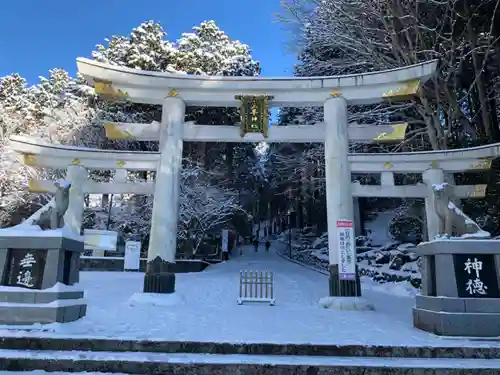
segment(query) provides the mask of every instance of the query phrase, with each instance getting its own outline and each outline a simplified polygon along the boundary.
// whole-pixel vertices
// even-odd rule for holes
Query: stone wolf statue
[[[465,214],[452,202],[453,194],[453,187],[446,183],[433,187],[434,201],[434,207],[439,220],[438,234],[442,236],[452,236],[475,235],[487,236],[489,233],[482,230],[476,222],[475,222]]]
[[[57,181],[55,182],[56,190],[54,197],[55,203],[47,208],[48,209],[41,213],[39,219],[33,222],[33,225],[38,225],[43,230],[54,229],[58,229],[64,227],[64,215],[68,209],[69,201],[69,195],[71,186],[72,185],[64,182]]]

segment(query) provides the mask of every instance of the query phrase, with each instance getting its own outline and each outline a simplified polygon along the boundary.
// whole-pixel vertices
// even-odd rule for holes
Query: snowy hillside
[[[419,257],[412,250],[415,246],[414,244],[400,243],[392,239],[388,230],[390,223],[394,216],[391,212],[382,212],[375,216],[374,220],[364,223],[369,236],[357,236],[357,262],[360,274],[381,283],[406,281],[416,288],[420,287],[421,277],[418,264]],[[291,243],[292,247],[291,258],[320,270],[328,271],[328,235],[326,231],[319,238],[306,227],[302,230],[292,229],[291,234],[292,239]],[[276,238],[281,244],[279,253],[289,257],[289,232],[285,231]]]

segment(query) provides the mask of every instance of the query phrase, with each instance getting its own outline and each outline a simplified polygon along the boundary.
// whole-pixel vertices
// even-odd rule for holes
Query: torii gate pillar
[[[159,148],[160,154],[160,159],[156,174],[153,207],[147,265],[144,283],[144,293],[175,293],[175,274],[173,268],[175,261],[177,242],[177,231],[179,211],[180,183],[180,174],[182,166],[183,132],[185,109],[185,103],[180,98],[172,97],[166,97],[163,103],[160,140]]]
[[[364,309],[371,309],[371,306],[367,306],[357,298],[335,298],[339,297],[361,297],[361,286],[356,267],[356,249],[354,225],[354,212],[351,182],[351,173],[348,159],[349,145],[347,129],[348,121],[346,100],[339,95],[328,99],[324,104],[324,118],[326,126],[325,143],[325,168],[327,211],[329,259],[329,296],[320,302],[324,307],[337,308]]]

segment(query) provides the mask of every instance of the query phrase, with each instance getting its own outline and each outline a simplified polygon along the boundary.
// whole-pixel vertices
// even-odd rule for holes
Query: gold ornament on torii
[[[98,79],[94,78],[94,85],[95,93],[107,101],[113,102],[126,101],[129,96],[127,92],[121,90],[116,88],[111,81],[103,80]]]
[[[248,96],[238,95],[234,98],[241,101],[240,110],[240,116],[241,120],[240,129],[240,134],[242,138],[248,133],[261,133],[266,139],[268,136],[269,120],[268,109],[269,107],[268,102],[274,97],[265,95],[259,96]]]

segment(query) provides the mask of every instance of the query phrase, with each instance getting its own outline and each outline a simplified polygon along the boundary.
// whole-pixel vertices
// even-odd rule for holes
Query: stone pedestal
[[[152,261],[147,263],[146,271],[144,279],[143,292],[146,293],[175,293],[175,273],[174,271],[175,263],[163,261],[159,256]]]
[[[339,297],[349,296],[356,297],[361,296],[361,284],[359,281],[359,275],[357,265],[356,268],[356,278],[357,282],[352,282],[352,280],[344,280],[340,279],[339,270],[339,265],[330,265],[329,270],[329,296],[341,296]]]
[[[36,231],[13,229],[0,234],[0,324],[26,324],[64,322],[74,321],[86,315],[86,303],[84,299],[84,292],[74,286],[79,280],[79,271],[80,255],[84,249],[83,241],[65,237],[60,230]]]
[[[413,310],[413,319],[415,327],[438,335],[480,337],[495,337],[500,335],[500,241],[490,240],[452,239],[423,243],[417,247],[417,252],[421,255],[422,261],[421,271],[422,275],[421,295],[416,297],[416,306]]]

